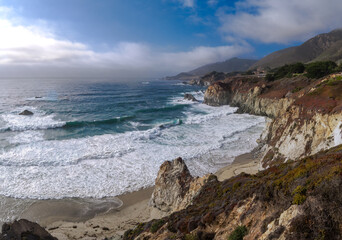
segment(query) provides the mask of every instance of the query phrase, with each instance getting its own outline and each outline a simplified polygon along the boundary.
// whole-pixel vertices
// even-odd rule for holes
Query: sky
[[[0,0],[0,77],[161,77],[191,70],[202,65],[237,57],[258,59],[274,51],[299,44],[320,33],[324,33],[342,27],[342,4],[341,0],[204,0]]]

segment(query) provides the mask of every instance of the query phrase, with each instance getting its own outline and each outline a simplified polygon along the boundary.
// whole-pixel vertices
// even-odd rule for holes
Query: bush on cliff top
[[[286,77],[292,77],[294,73],[295,74],[303,73],[305,69],[305,65],[303,63],[297,62],[299,63],[291,64],[287,64],[281,67],[271,70],[266,76],[266,80],[271,81]]]
[[[333,73],[336,71],[337,65],[335,62],[329,61],[322,61],[320,62],[314,62],[307,65],[305,69],[307,73],[306,74],[307,77],[310,78],[320,78],[332,73]]]
[[[304,65],[303,63],[287,64],[281,67],[270,70],[268,74],[266,76],[266,80],[268,81],[272,81],[286,77],[290,78],[294,76],[296,74],[301,74],[305,72],[306,72],[306,76],[309,78],[320,78],[335,72],[342,71],[342,63],[339,67],[335,62],[331,61],[320,61],[318,62],[314,62],[307,64]]]

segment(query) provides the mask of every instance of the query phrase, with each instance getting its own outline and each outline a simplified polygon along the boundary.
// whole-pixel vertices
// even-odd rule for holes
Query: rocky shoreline
[[[228,239],[233,233],[241,231],[245,239],[341,239],[342,194],[342,95],[342,74],[333,74],[320,79],[310,79],[300,76],[270,82],[256,77],[230,77],[211,84],[206,91],[204,103],[215,106],[228,104],[239,107],[239,112],[261,115],[269,117],[266,128],[259,140],[261,159],[254,159],[238,166],[231,166],[218,172],[219,178],[214,175],[207,175],[201,178],[192,177],[182,159],[178,158],[171,162],[165,162],[160,168],[151,199],[146,194],[143,201],[128,207],[134,214],[122,213],[126,215],[125,221],[118,220],[118,216],[114,214],[107,218],[102,216],[84,223],[61,223],[48,227],[53,235],[61,239],[96,239],[100,238],[125,239]],[[112,229],[97,231],[96,224],[101,221],[112,225]],[[114,229],[113,224],[123,224],[124,227]],[[128,226],[136,226],[125,232]],[[148,201],[151,207],[146,207]]]
[[[181,171],[176,181],[183,184],[182,190],[175,190],[180,199],[173,197],[173,203],[178,211],[162,219],[140,224],[135,228],[125,233],[124,239],[233,239],[234,234],[240,234],[240,239],[341,239],[342,165],[342,77],[340,73],[326,76],[320,79],[309,79],[303,75],[291,78],[271,81],[254,77],[234,77],[212,83],[207,89],[204,102],[209,105],[216,106],[228,104],[239,107],[239,112],[243,112],[266,116],[270,119],[265,130],[260,139],[262,156],[260,160],[259,169],[266,169],[255,175],[242,173],[236,177],[221,182],[213,175],[206,176],[201,179],[203,184],[199,191],[194,191],[190,188],[193,179]],[[178,206],[185,198],[189,204],[181,210]],[[170,180],[169,186],[174,186],[174,180]],[[176,160],[171,165],[180,161]],[[169,178],[167,173],[164,177]]]
[[[59,209],[61,205],[70,205],[70,200],[60,200],[57,205],[55,203],[46,201],[38,202],[34,205],[34,209],[29,209],[30,215],[23,216],[34,222],[38,221],[36,216],[40,216],[41,212],[39,209],[48,207],[48,211],[55,211],[54,209],[60,213],[58,219],[53,220],[49,216],[48,218],[40,217],[38,223],[48,231],[52,236],[61,240],[66,239],[121,239],[126,230],[133,228],[139,223],[145,221],[162,218],[171,212],[163,212],[149,205],[154,188],[150,188],[140,190],[136,192],[125,194],[118,197],[123,203],[121,207],[104,213],[100,213],[90,218],[79,217],[78,212],[79,206],[74,206],[76,209],[69,208],[68,215],[63,218],[62,213]],[[223,180],[238,175],[243,171],[253,174],[258,171],[258,162],[255,158],[255,153],[249,153],[238,156],[233,163],[219,170],[216,174],[219,180]]]
[[[281,79],[277,81],[269,82],[263,79],[243,77],[228,78],[225,81],[217,82],[209,86],[205,94],[205,103],[215,106],[226,104],[239,107],[239,111],[254,114],[267,116],[271,119],[268,123],[264,132],[260,140],[265,143],[264,154],[261,160],[261,167],[265,169],[273,164],[277,164],[286,160],[293,160],[314,154],[322,150],[330,148],[342,143],[342,136],[341,132],[342,120],[342,101],[341,97],[342,87],[341,74],[333,74],[320,79],[315,79],[311,80],[303,76],[296,77],[289,79]]]

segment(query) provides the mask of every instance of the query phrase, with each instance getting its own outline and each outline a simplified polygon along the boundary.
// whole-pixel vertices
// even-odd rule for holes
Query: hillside
[[[124,236],[125,240],[142,239],[182,239],[197,240],[206,239],[249,240],[260,239],[264,240],[271,239],[289,239],[293,240],[310,239],[341,239],[342,210],[341,206],[342,196],[341,186],[342,180],[341,176],[342,172],[342,150],[342,145],[295,162],[290,161],[270,168],[253,175],[243,173],[220,183],[213,174],[207,178],[201,190],[194,198],[191,205],[162,219],[139,224],[136,228],[126,232]],[[182,179],[184,169],[178,182],[185,182],[187,178]],[[172,171],[179,171],[175,167]]]
[[[188,72],[184,72],[177,75],[176,76],[166,77],[167,80],[179,79],[182,80],[190,80],[195,78],[199,79],[198,78],[206,74],[214,71],[219,72],[227,73],[234,72],[246,71],[250,66],[254,64],[258,60],[248,59],[233,58],[222,62],[218,62],[205,65],[195,69]]]
[[[253,64],[258,60],[248,59],[233,58],[223,62],[219,62],[205,65],[188,72],[189,73],[193,75],[203,75],[213,71],[226,73],[238,71],[245,71]]]
[[[305,63],[314,61],[327,60],[338,61],[342,59],[342,29],[338,29],[327,33],[321,34],[314,37],[305,42],[299,46],[292,47],[280,50],[272,53],[261,59],[251,66],[250,69],[254,69],[259,67],[266,68],[273,68],[292,63],[301,62]]]

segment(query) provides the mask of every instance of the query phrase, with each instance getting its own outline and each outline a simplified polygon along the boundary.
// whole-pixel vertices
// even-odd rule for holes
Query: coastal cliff
[[[266,168],[275,164],[289,159],[294,160],[302,157],[311,155],[342,143],[342,116],[341,112],[342,108],[342,78],[340,74],[333,74],[317,80],[312,80],[302,76],[291,78],[280,79],[272,82],[268,82],[263,79],[243,77],[230,78],[220,82],[217,82],[209,86],[205,94],[205,103],[209,105],[216,106],[227,104],[239,107],[239,111],[242,112],[267,116],[269,120],[266,128],[259,141],[265,144],[263,148],[263,156],[261,161],[260,168]]]
[[[136,228],[128,231],[124,234],[124,239],[199,239],[226,239],[230,240],[237,239],[251,240],[258,239],[268,240],[273,239],[325,239],[334,240],[341,239],[342,204],[342,145],[312,156],[271,167],[254,175],[242,173],[237,176],[221,182],[213,175],[209,177],[199,192],[192,200],[192,204],[182,210],[161,219],[139,224]]]

